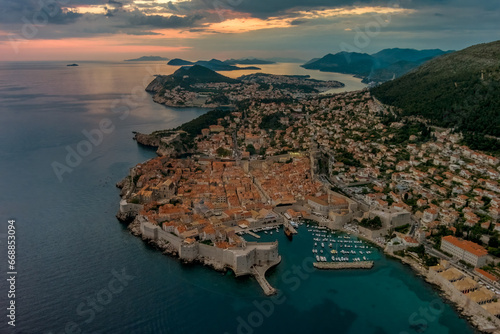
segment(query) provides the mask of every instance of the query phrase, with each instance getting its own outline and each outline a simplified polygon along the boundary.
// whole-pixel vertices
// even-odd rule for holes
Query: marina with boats
[[[265,239],[271,238],[282,229],[287,238],[291,241],[294,234],[300,233],[301,237],[303,236],[310,240],[312,246],[311,250],[312,256],[316,261],[315,267],[319,269],[340,269],[363,268],[369,268],[373,267],[374,261],[380,256],[375,247],[351,234],[341,231],[335,231],[323,226],[319,226],[315,222],[308,220],[301,220],[297,222],[290,221],[283,225],[279,226],[271,226],[256,228],[251,230],[239,231],[241,235],[247,234],[257,238],[265,237]]]
[[[374,262],[372,261],[361,261],[359,262],[319,262],[313,263],[313,266],[318,269],[371,269],[373,266]]]
[[[311,233],[313,237],[313,245],[312,252],[317,261],[317,262],[350,263],[357,263],[369,261],[373,259],[372,255],[375,248],[367,244],[363,241],[358,239],[354,236],[342,232],[332,231],[325,227],[318,226],[307,224],[307,231]]]

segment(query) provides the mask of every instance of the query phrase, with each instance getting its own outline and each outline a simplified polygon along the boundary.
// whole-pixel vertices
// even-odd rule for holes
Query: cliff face
[[[150,82],[146,88],[147,93],[148,92],[152,92],[156,93],[160,91],[163,87],[163,81],[161,76],[158,76]]]
[[[134,138],[139,144],[151,147],[157,148],[156,153],[160,156],[175,157],[184,154],[189,152],[181,142],[180,137],[176,137],[170,140],[169,140],[164,137],[158,136],[154,134],[144,134],[135,132]]]
[[[153,135],[149,134],[144,134],[136,132],[135,131],[134,140],[135,140],[139,143],[146,146],[155,147],[159,147],[161,142],[159,138]]]

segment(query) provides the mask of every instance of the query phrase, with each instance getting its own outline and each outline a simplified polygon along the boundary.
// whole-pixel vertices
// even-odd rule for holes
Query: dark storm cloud
[[[130,14],[132,15],[127,14],[128,18],[128,22],[133,26],[146,26],[160,28],[184,28],[196,26],[198,21],[204,17],[200,15],[180,16],[174,15],[166,17],[161,15],[144,15],[141,11],[136,10]]]
[[[161,34],[149,31],[130,31],[125,33],[128,35],[144,36],[151,35],[161,35]]]
[[[234,18],[251,16],[265,19],[271,17],[286,18],[290,24],[298,43],[307,43],[313,38],[318,39],[320,35],[331,36],[334,31],[348,39],[352,38],[346,28],[362,27],[373,18],[371,14],[359,15],[319,17],[301,15],[298,11],[310,11],[351,6],[374,6],[411,8],[416,10],[400,15],[393,15],[390,26],[384,28],[383,33],[407,32],[405,38],[414,33],[433,31],[454,31],[491,30],[500,20],[500,0],[494,0],[322,0],[181,0],[177,2],[166,2],[159,3],[154,0],[136,3],[131,0],[0,0],[0,23],[2,30],[19,34],[24,18],[33,23],[33,16],[38,13],[50,13],[46,27],[40,28],[36,38],[47,38],[84,37],[107,34],[152,35],[155,28],[172,29],[181,29],[193,32],[199,32],[210,30],[210,23],[219,22]],[[82,14],[77,13],[77,7],[94,6],[104,7],[104,12],[99,14],[86,13]],[[298,35],[302,32],[310,35],[302,37]],[[263,33],[264,38],[269,39],[268,33]],[[244,41],[250,45],[253,41]],[[64,24],[65,30],[59,27]]]
[[[375,2],[379,3],[381,1],[371,0],[361,0],[357,1],[347,0],[310,0],[306,1],[302,0],[193,0],[175,4],[178,6],[189,6],[192,8],[199,8],[215,10],[224,9],[229,9],[240,12],[248,13],[255,17],[264,18],[282,13],[293,8],[307,9],[320,8],[327,8],[349,6],[356,4],[362,5],[371,4]]]
[[[175,3],[175,7],[185,10],[216,10],[229,9],[238,12],[248,13],[255,17],[265,18],[284,14],[292,9],[309,10],[325,8],[336,8],[348,6],[368,6],[397,7],[416,9],[431,7],[464,8],[470,7],[475,8],[480,8],[486,10],[494,10],[500,8],[500,1],[496,0],[420,0],[416,1],[410,0],[309,0],[210,0],[190,0]]]
[[[108,4],[118,7],[123,7],[123,3],[118,1],[110,0],[108,2]]]
[[[48,1],[22,0],[0,0],[0,23],[20,23],[26,20],[34,20],[41,22],[56,24],[68,24],[73,23],[82,16],[82,15],[72,11],[63,11],[61,4],[59,2],[52,0]]]

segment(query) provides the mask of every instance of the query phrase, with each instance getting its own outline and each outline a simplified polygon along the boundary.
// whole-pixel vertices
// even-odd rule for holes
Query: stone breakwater
[[[334,270],[349,269],[370,269],[373,267],[374,263],[373,261],[361,261],[357,262],[317,262],[313,263],[313,266],[318,269],[330,269]]]

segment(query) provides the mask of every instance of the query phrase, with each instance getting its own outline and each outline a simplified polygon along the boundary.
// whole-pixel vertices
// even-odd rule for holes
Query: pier
[[[329,269],[333,270],[350,269],[370,269],[373,267],[374,263],[373,261],[361,261],[357,262],[317,262],[313,263],[313,266],[318,269]]]
[[[267,296],[273,295],[277,293],[276,289],[272,287],[265,277],[265,274],[268,269],[280,263],[281,261],[281,257],[279,257],[279,259],[273,263],[264,266],[260,265],[260,266],[256,265],[251,268],[251,272]]]
[[[257,234],[251,231],[247,230],[245,232],[250,235],[258,239],[260,239],[260,236]]]

